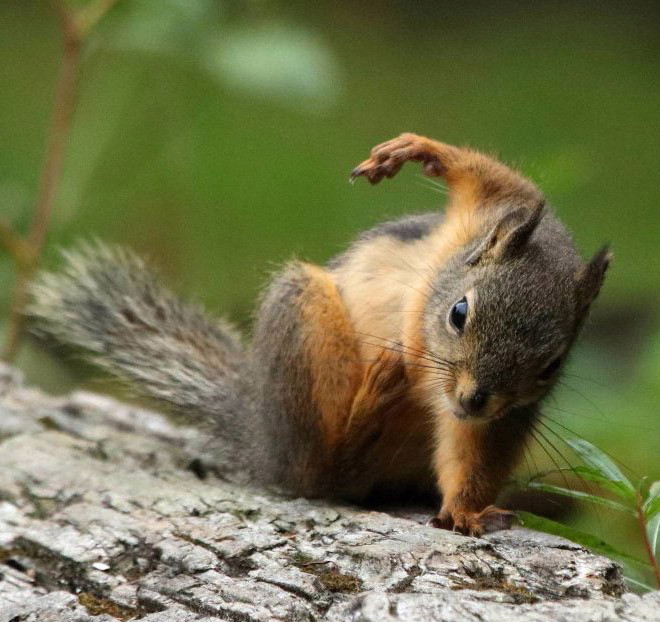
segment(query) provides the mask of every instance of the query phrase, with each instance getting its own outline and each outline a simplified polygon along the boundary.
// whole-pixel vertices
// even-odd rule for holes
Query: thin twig
[[[0,226],[0,241],[8,250],[16,262],[17,278],[11,309],[7,335],[2,358],[9,361],[14,359],[18,351],[25,326],[25,310],[29,297],[29,284],[38,266],[44,247],[51,220],[54,205],[60,185],[78,92],[81,58],[84,41],[93,28],[118,0],[100,0],[77,14],[68,9],[62,0],[50,0],[59,18],[63,42],[63,53],[53,106],[53,120],[48,138],[45,158],[41,173],[35,211],[29,232],[25,239],[6,226]]]
[[[12,227],[5,220],[0,220],[0,245],[4,246],[15,262],[17,270],[21,269],[25,266],[33,261],[32,253],[32,249],[30,245],[25,239],[12,229]]]
[[[30,281],[35,271],[42,252],[51,219],[54,202],[59,188],[67,144],[76,101],[82,43],[67,11],[60,3],[56,3],[62,27],[64,51],[55,93],[53,120],[48,140],[45,159],[40,178],[36,207],[27,241],[31,249],[32,261],[23,265],[17,265],[17,278],[3,358],[10,361],[16,356],[24,329],[25,319],[24,311],[29,297],[28,290]]]
[[[78,93],[78,84],[82,44],[82,40],[74,28],[70,27],[64,30],[64,53],[55,98],[53,123],[48,143],[45,160],[40,181],[37,205],[29,237],[30,241],[39,254],[43,246],[50,221],[53,206],[61,179],[67,143],[70,135],[72,120]]]

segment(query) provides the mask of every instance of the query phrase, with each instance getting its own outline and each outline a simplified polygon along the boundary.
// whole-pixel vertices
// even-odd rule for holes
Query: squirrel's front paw
[[[403,360],[401,354],[384,349],[374,361],[367,367],[362,385],[356,396],[353,409],[362,412],[372,412],[389,406],[406,393],[407,382]]]
[[[378,145],[372,149],[370,157],[355,168],[351,174],[351,182],[360,176],[364,176],[373,184],[377,183],[385,177],[391,178],[396,175],[406,161],[414,160],[424,162],[424,170],[427,175],[435,176],[441,175],[441,171],[438,158],[427,139],[412,133],[404,133],[398,137]]]
[[[442,509],[437,516],[431,520],[431,525],[438,528],[449,529],[468,535],[479,537],[484,534],[499,530],[510,529],[515,518],[515,513],[510,511],[497,508],[496,506],[490,505],[480,512],[475,512],[455,510],[451,512]]]

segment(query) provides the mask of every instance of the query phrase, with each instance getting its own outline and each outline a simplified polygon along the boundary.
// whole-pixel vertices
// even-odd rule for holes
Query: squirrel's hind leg
[[[383,474],[370,468],[368,462],[395,405],[400,402],[408,387],[401,353],[385,349],[373,360],[363,360],[359,334],[354,329],[332,275],[320,267],[293,261],[274,279],[262,302],[253,343],[254,371],[263,420],[273,444],[274,479],[291,491],[309,496],[328,495],[358,499],[372,487],[372,479]]]
[[[332,471],[333,451],[342,438],[350,413],[353,400],[362,380],[364,366],[360,359],[359,339],[353,328],[332,275],[318,266],[300,262],[292,262],[273,280],[262,301],[253,341],[254,373],[263,419],[273,443],[275,480],[289,489],[304,495],[333,494],[334,479]]]
[[[264,424],[273,445],[275,480],[291,491],[309,496],[332,496],[363,500],[378,483],[402,480],[420,485],[419,470],[426,472],[428,463],[423,451],[416,447],[414,464],[404,464],[407,475],[395,472],[409,449],[407,443],[421,426],[409,421],[406,400],[408,381],[401,352],[384,347],[375,356],[364,354],[360,334],[355,331],[332,274],[319,267],[293,261],[274,279],[262,302],[253,345],[256,379]]]

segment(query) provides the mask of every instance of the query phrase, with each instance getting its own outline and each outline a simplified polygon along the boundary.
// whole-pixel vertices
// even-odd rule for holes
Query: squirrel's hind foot
[[[458,511],[451,512],[446,511],[442,511],[430,521],[430,525],[439,528],[457,531],[463,534],[478,537],[485,534],[500,530],[510,529],[516,516],[514,512],[506,510],[490,505],[480,512]]]

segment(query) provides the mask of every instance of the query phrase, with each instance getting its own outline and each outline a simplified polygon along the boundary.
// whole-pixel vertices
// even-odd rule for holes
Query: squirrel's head
[[[536,209],[522,208],[509,212],[491,224],[490,229],[467,250],[457,253],[435,278],[434,291],[427,305],[424,328],[427,348],[439,365],[436,385],[439,389],[432,399],[444,410],[448,409],[458,418],[477,422],[499,418],[514,408],[539,402],[556,382],[591,304],[597,296],[611,258],[608,248],[604,248],[585,264],[576,251],[569,234],[542,203]]]

